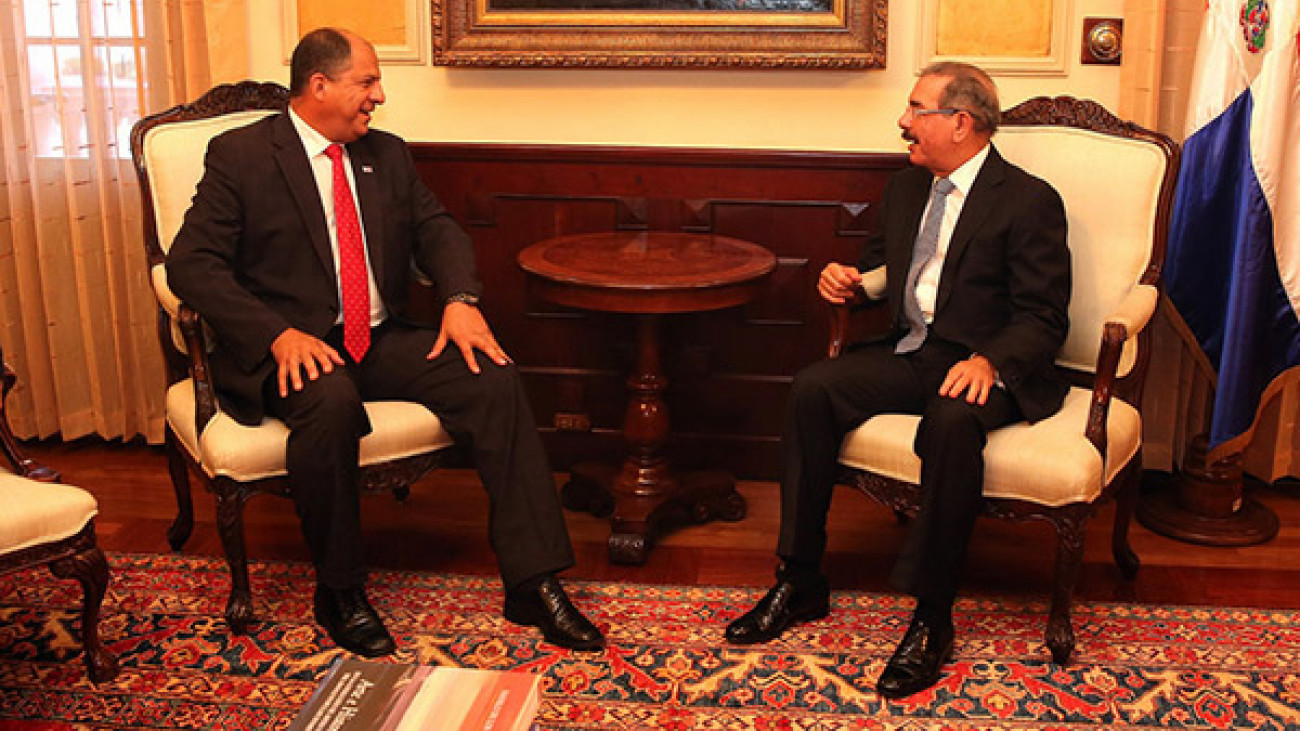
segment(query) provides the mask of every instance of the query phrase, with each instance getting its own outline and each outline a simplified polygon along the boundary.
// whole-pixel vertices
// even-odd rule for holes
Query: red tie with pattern
[[[339,251],[339,275],[343,312],[344,346],[356,363],[362,360],[370,344],[370,313],[369,286],[364,246],[356,209],[342,162],[343,148],[338,144],[332,144],[325,150],[332,162],[335,222]]]

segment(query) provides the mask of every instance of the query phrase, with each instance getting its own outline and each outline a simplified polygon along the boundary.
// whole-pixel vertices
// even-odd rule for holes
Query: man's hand
[[[450,340],[459,348],[471,372],[477,374],[481,371],[473,353],[475,349],[482,351],[495,363],[504,366],[512,361],[499,345],[478,308],[469,304],[458,302],[451,302],[444,309],[440,334],[426,358],[431,361],[440,355]]]
[[[287,396],[290,384],[294,391],[301,391],[304,386],[301,372],[305,371],[308,380],[316,380],[321,373],[331,373],[335,365],[343,365],[344,361],[336,350],[321,340],[294,328],[289,328],[282,332],[272,343],[271,352],[278,366],[277,375],[279,393],[282,398]]]
[[[832,262],[823,269],[818,279],[818,292],[823,299],[833,304],[842,304],[854,296],[855,290],[861,288],[861,273],[854,267]]]
[[[944,397],[959,398],[964,393],[967,402],[984,405],[991,389],[995,387],[998,376],[996,370],[988,359],[978,354],[973,354],[968,359],[958,362],[951,367],[939,389],[939,394]]]

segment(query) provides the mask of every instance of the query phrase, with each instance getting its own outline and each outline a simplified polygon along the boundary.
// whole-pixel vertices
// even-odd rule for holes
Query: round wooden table
[[[563,236],[541,241],[519,252],[518,263],[528,275],[530,291],[549,302],[580,309],[634,315],[638,342],[637,367],[628,380],[629,397],[623,428],[628,450],[622,465],[592,462],[575,464],[561,495],[566,508],[611,516],[610,557],[614,563],[644,564],[655,537],[674,524],[743,519],[746,507],[730,474],[719,470],[677,473],[662,452],[670,430],[667,409],[662,397],[668,383],[660,367],[660,320],[663,315],[709,311],[745,304],[756,295],[777,261],[771,252],[753,243],[721,236],[667,232],[610,232]]]

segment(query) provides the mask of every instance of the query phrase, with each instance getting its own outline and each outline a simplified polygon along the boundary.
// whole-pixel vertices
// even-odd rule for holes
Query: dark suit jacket
[[[1026,418],[1034,422],[1059,410],[1068,387],[1052,365],[1066,337],[1071,279],[1064,206],[1059,194],[1047,183],[1006,162],[994,147],[976,178],[954,230],[940,278],[931,333],[988,357]],[[928,170],[914,166],[893,176],[884,194],[880,232],[868,240],[860,266],[863,272],[885,264],[887,276],[886,294],[895,327],[895,339],[907,331],[902,305],[913,249],[933,177]]]
[[[168,283],[175,293],[203,316],[218,338],[209,362],[225,410],[242,423],[256,423],[263,414],[262,387],[275,367],[269,345],[290,326],[320,338],[331,329],[339,315],[338,281],[333,262],[324,211],[303,145],[288,115],[282,113],[214,138],[208,147],[203,178],[167,257]],[[480,294],[471,241],[419,178],[406,143],[397,136],[374,130],[347,147],[352,163],[372,272],[390,317],[401,321],[407,306],[413,265],[432,279],[443,296],[462,291]]]

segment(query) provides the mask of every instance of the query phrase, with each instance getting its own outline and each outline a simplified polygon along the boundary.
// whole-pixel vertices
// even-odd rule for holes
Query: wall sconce
[[[1081,64],[1120,65],[1122,58],[1122,34],[1123,20],[1118,18],[1084,18],[1081,58]]]

